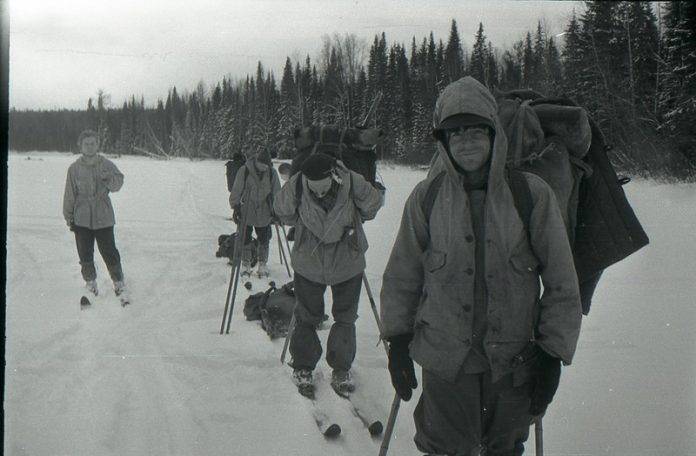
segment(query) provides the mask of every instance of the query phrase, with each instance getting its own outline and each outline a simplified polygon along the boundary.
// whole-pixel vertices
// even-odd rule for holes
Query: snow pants
[[[327,285],[314,282],[295,272],[294,277],[294,287],[296,299],[296,305],[294,313],[296,324],[290,343],[289,349],[293,360],[292,366],[296,369],[306,369],[313,370],[321,357],[322,349],[316,330],[317,326],[322,322],[324,314],[324,295]],[[358,303],[362,284],[362,272],[352,278],[340,283],[331,286],[333,300],[332,313],[334,320],[328,338],[326,359],[331,368],[339,370],[349,370],[355,357],[356,351],[356,339],[355,322],[357,318]]]
[[[426,453],[459,456],[476,454],[483,449],[486,456],[518,456],[524,453],[524,442],[528,439],[530,425],[533,418],[529,413],[533,385],[529,382],[516,387],[513,384],[513,374],[508,374],[495,383],[491,383],[490,371],[479,374],[467,374],[460,372],[453,384],[444,380],[423,368],[422,383],[423,391],[414,412],[416,431],[414,440],[418,449]]]
[[[272,235],[271,225],[261,227],[247,226],[245,234],[243,255],[243,259],[251,262],[252,254],[249,249],[251,248],[250,244],[252,239],[252,230],[255,230],[257,236],[258,246],[258,262],[267,263],[268,259],[269,246]]]
[[[94,244],[96,240],[99,251],[106,265],[111,278],[114,282],[123,280],[123,276],[120,255],[115,244],[114,230],[113,226],[101,229],[93,230],[85,227],[75,226],[74,230],[78,254],[80,262],[82,276],[85,281],[91,281],[96,279],[96,272],[94,264]]]

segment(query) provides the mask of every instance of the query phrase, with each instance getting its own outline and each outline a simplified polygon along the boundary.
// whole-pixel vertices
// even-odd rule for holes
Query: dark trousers
[[[257,238],[259,245],[268,245],[272,236],[271,226],[269,225],[263,227],[259,227],[247,226],[245,236],[245,240],[244,244],[247,245],[251,242],[252,236],[252,231],[255,230]]]
[[[418,449],[422,452],[451,455],[462,455],[479,454],[474,450],[484,448],[486,456],[518,456],[524,453],[524,443],[528,437],[532,417],[529,413],[532,386],[529,382],[514,388],[512,374],[507,375],[492,385],[490,371],[480,374],[465,374],[461,371],[453,384],[424,369],[422,379],[422,394],[414,412],[416,431],[415,442]]]
[[[306,369],[313,370],[321,357],[322,349],[316,330],[317,326],[322,322],[324,314],[324,295],[327,285],[311,281],[295,272],[294,277],[294,287],[296,299],[295,317],[296,323],[289,347],[295,369]],[[356,339],[355,322],[358,316],[357,312],[360,293],[362,285],[362,273],[346,281],[331,286],[333,300],[332,311],[334,322],[330,331],[327,343],[327,362],[332,369],[349,370],[355,357],[356,349]]]
[[[85,281],[96,280],[96,272],[94,264],[94,244],[96,240],[99,251],[107,267],[109,273],[113,281],[118,281],[123,280],[120,255],[115,244],[114,231],[113,226],[97,230],[93,230],[85,227],[75,226],[74,229],[77,249],[80,262],[82,275]]]

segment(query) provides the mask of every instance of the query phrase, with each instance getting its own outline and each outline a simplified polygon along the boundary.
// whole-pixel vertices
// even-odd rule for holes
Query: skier
[[[326,359],[332,370],[332,386],[339,392],[351,392],[354,388],[350,370],[356,351],[355,324],[365,262],[365,254],[368,244],[361,222],[373,219],[383,204],[385,194],[370,184],[359,174],[349,170],[334,158],[324,153],[316,153],[306,158],[299,171],[284,185],[275,201],[275,212],[282,222],[296,227],[295,240],[291,255],[291,263],[294,270],[294,286],[297,303],[294,314],[296,323],[289,347],[293,361],[294,379],[301,393],[311,393],[313,389],[313,371],[323,352],[316,331],[324,316],[324,293],[327,286],[331,286],[333,299],[332,312],[334,319],[328,338]]]
[[[99,145],[97,133],[92,130],[84,130],[79,135],[77,144],[82,154],[80,158],[70,165],[67,175],[63,201],[63,214],[67,224],[74,233],[82,274],[87,290],[96,296],[98,292],[94,262],[94,244],[95,240],[113,282],[115,294],[120,295],[125,292],[125,286],[120,255],[115,243],[114,232],[115,217],[109,193],[118,191],[122,187],[124,177],[115,164],[98,153]]]
[[[258,265],[257,274],[260,278],[269,276],[267,264],[270,240],[272,236],[271,224],[274,216],[273,211],[273,200],[280,188],[279,178],[273,166],[263,162],[257,153],[248,151],[246,163],[237,173],[229,200],[231,206],[234,210],[234,221],[239,225],[242,221],[242,212],[246,212],[246,231],[242,253],[242,277],[250,277],[252,272],[252,230],[255,230],[258,240]]]
[[[440,186],[430,209],[425,208],[429,188],[438,177],[432,175],[416,186],[406,202],[400,228],[384,274],[381,295],[381,314],[384,338],[389,341],[389,369],[393,386],[403,400],[409,400],[417,384],[413,360],[422,366],[423,391],[414,413],[417,449],[430,454],[477,454],[482,450],[489,456],[522,455],[532,419],[544,413],[558,386],[561,364],[571,364],[582,320],[577,279],[565,226],[553,192],[544,181],[532,174],[524,173],[534,203],[527,233],[506,178],[507,141],[497,115],[497,106],[490,92],[472,77],[465,77],[447,86],[437,100],[434,115],[434,132],[444,171]],[[539,300],[539,276],[545,289]]]

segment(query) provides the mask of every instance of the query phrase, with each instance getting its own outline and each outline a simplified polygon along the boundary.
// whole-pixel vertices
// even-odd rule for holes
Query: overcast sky
[[[254,73],[259,60],[280,79],[286,56],[303,58],[308,53],[313,60],[318,55],[322,34],[353,33],[370,43],[377,32],[385,31],[388,43],[399,42],[409,44],[414,34],[419,41],[431,31],[446,43],[452,18],[457,21],[462,42],[469,50],[479,22],[483,22],[485,34],[498,49],[508,47],[543,19],[553,35],[562,32],[574,9],[579,13],[584,9],[582,2],[402,0],[146,0],[10,0],[10,106],[19,109],[85,108],[88,98],[101,89],[111,95],[113,105],[120,106],[130,94],[143,95],[148,106],[154,104],[158,98],[166,98],[167,90],[174,85],[181,91],[194,89],[200,80],[211,86],[227,75],[238,76]]]

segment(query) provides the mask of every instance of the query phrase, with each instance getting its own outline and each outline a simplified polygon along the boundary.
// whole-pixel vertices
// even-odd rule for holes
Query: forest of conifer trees
[[[614,146],[611,157],[618,169],[631,175],[693,180],[696,169],[696,30],[696,5],[687,1],[663,3],[655,9],[650,2],[586,2],[586,10],[570,19],[561,35],[551,37],[541,22],[507,50],[497,48],[486,38],[485,25],[480,23],[469,52],[463,45],[454,19],[446,42],[433,36],[413,37],[410,43],[390,43],[382,32],[369,44],[352,34],[322,38],[320,56],[297,61],[287,58],[280,80],[259,61],[256,73],[239,79],[225,78],[210,88],[201,83],[192,91],[170,88],[165,99],[149,107],[142,97],[133,96],[118,106],[112,106],[107,93],[101,91],[86,102],[86,110],[10,111],[10,149],[20,151],[46,150],[75,151],[75,139],[84,127],[99,130],[103,151],[119,154],[143,154],[162,157],[225,158],[249,148],[265,148],[287,158],[292,154],[291,128],[312,123],[354,126],[360,123],[377,92],[384,95],[370,124],[382,128],[387,135],[378,149],[380,158],[407,163],[427,163],[433,151],[430,132],[432,112],[437,95],[449,82],[470,74],[495,92],[527,87],[549,96],[566,96],[586,107]]]

